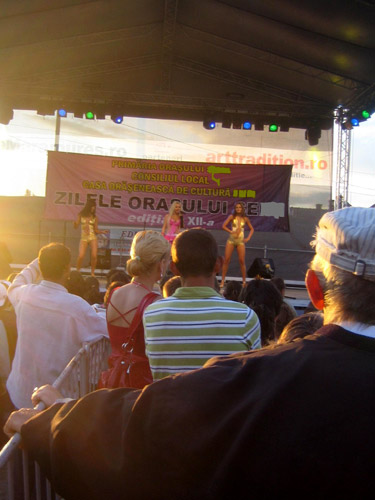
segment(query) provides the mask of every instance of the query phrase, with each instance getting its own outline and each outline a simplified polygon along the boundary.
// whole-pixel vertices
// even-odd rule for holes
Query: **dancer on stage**
[[[97,234],[107,234],[109,230],[98,230],[98,220],[96,214],[96,204],[95,200],[89,199],[83,209],[79,213],[76,221],[73,222],[74,228],[78,228],[81,223],[81,238],[79,246],[79,254],[77,260],[77,266],[76,264],[77,271],[80,271],[83,259],[85,255],[88,245],[91,247],[91,275],[95,277],[95,271],[97,260],[97,250],[98,246],[97,239]]]
[[[171,245],[177,235],[184,227],[183,222],[183,217],[181,213],[181,206],[180,202],[176,201],[172,203],[169,212],[170,213],[165,216],[163,225],[162,230],[162,234],[167,241],[168,241]]]
[[[244,206],[242,202],[237,202],[232,215],[227,218],[222,227],[224,230],[230,234],[226,244],[224,262],[222,270],[222,280],[219,288],[224,288],[225,279],[233,251],[236,247],[238,254],[242,277],[244,287],[246,283],[245,248],[245,244],[249,241],[254,233],[254,229],[251,224],[249,219],[246,215]],[[249,234],[245,239],[244,235],[244,231],[246,224],[249,229]],[[227,226],[231,223],[232,228],[231,229]]]

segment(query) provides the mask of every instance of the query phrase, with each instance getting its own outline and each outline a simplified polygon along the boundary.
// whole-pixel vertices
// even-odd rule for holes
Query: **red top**
[[[110,322],[107,321],[107,326],[112,349],[112,352],[108,359],[109,369],[102,373],[99,383],[99,388],[107,387],[105,388],[128,387],[141,388],[153,382],[148,359],[145,353],[145,344],[142,318],[145,308],[154,301],[158,294],[151,292],[145,295],[137,307],[131,309],[124,313],[122,313],[115,307],[111,301],[112,292],[109,298],[109,303],[119,315]],[[128,326],[119,326],[112,323],[120,318],[126,322]],[[128,321],[127,316],[136,310],[134,317],[131,322]]]
[[[111,301],[112,293],[109,299],[109,303],[119,315],[110,322],[107,321],[107,325],[112,349],[112,355],[116,353],[121,355],[123,352],[123,344],[128,342],[130,333],[132,332],[134,327],[137,327],[133,335],[135,340],[133,353],[136,355],[145,356],[145,347],[142,317],[144,309],[153,302],[157,294],[153,292],[149,292],[138,306],[131,309],[124,313],[122,313],[115,307]],[[120,318],[122,318],[128,325],[128,327],[113,325],[113,322]],[[131,322],[130,323],[127,319],[128,314],[138,309]],[[141,305],[143,310],[139,310]],[[139,322],[138,326],[135,325]]]

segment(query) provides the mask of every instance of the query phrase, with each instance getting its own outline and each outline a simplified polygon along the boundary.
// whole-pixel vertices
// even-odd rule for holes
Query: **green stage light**
[[[275,124],[270,124],[269,127],[269,131],[272,132],[277,132],[278,128],[279,127]]]
[[[362,113],[361,112],[363,118],[368,119],[370,117],[370,113],[366,110],[363,110]]]
[[[86,117],[86,118],[91,120],[94,119],[94,113],[90,111],[88,111],[88,113],[87,111],[85,115]]]

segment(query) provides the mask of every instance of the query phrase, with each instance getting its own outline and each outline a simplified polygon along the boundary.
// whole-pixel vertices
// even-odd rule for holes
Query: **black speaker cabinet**
[[[263,278],[270,279],[274,277],[275,272],[275,268],[273,260],[268,258],[255,258],[253,262],[247,271],[247,275],[249,278],[253,278],[259,275]]]
[[[97,262],[97,268],[100,269],[111,269],[111,249],[100,248],[98,249]]]

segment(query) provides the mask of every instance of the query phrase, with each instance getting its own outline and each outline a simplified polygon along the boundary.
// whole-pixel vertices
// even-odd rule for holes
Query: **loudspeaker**
[[[249,278],[253,278],[259,275],[263,278],[270,279],[274,277],[275,272],[275,268],[273,260],[268,258],[255,258],[253,262],[247,271],[247,275]]]
[[[97,262],[97,268],[102,269],[111,269],[111,249],[101,248],[98,249]]]

